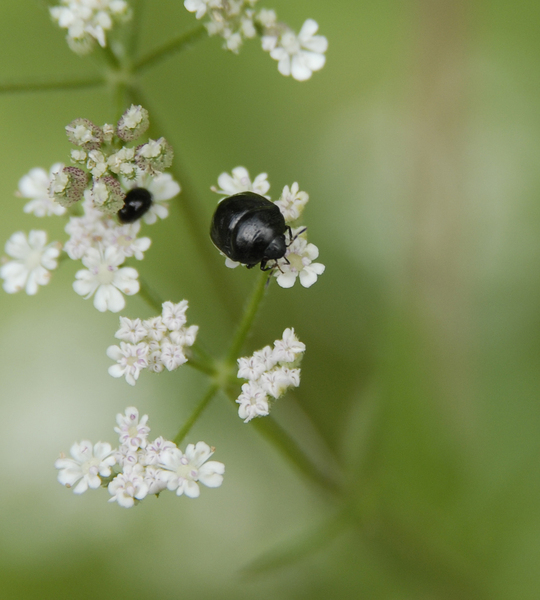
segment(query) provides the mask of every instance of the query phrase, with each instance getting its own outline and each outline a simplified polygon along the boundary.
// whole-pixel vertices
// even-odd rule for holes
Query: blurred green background
[[[206,39],[149,71],[141,80],[152,112],[175,149],[176,158],[198,196],[198,219],[206,229],[217,197],[209,191],[220,173],[244,164],[252,175],[268,171],[273,199],[294,180],[311,195],[305,219],[327,271],[311,289],[272,287],[244,352],[249,353],[279,337],[286,326],[293,326],[307,346],[300,389],[277,402],[273,414],[317,463],[340,481],[343,497],[337,502],[307,482],[220,397],[215,399],[187,439],[211,443],[228,470],[221,489],[203,489],[198,501],[165,493],[129,511],[108,503],[105,490],[76,497],[57,483],[53,461],[77,439],[115,441],[114,416],[130,404],[149,414],[152,434],[173,437],[205,388],[205,378],[187,368],[157,377],[144,373],[134,389],[108,376],[106,349],[113,342],[119,316],[99,313],[71,290],[77,264],[67,261],[36,297],[0,294],[0,347],[2,482],[0,489],[0,598],[81,598],[314,599],[538,599],[540,595],[540,408],[538,389],[540,346],[540,168],[540,3],[523,1],[379,0],[275,0],[265,4],[296,30],[311,16],[329,40],[326,67],[303,84],[282,76],[257,41],[247,43],[238,56],[221,51],[219,39]],[[46,227],[53,239],[63,239],[61,219],[38,219],[22,213],[23,202],[12,194],[28,169],[66,159],[69,147],[62,128],[76,116],[102,123],[113,118],[106,89],[0,95],[1,243],[17,230]],[[176,205],[167,220],[144,230],[154,241],[138,270],[160,294],[170,300],[190,299],[189,321],[200,325],[200,338],[218,354],[225,349],[234,324],[224,304],[239,315],[256,273],[239,269],[225,273],[229,286],[218,294],[190,236],[193,227]],[[96,63],[73,55],[41,4],[32,0],[0,1],[0,82],[95,75]],[[197,24],[179,0],[146,0],[139,49],[142,54]],[[153,312],[136,296],[121,314],[148,318]],[[216,268],[225,268],[207,240]],[[245,569],[259,559],[260,572]],[[335,520],[345,504],[348,517]]]

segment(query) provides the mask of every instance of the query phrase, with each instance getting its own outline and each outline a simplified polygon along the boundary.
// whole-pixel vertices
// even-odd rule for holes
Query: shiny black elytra
[[[124,205],[117,213],[119,221],[124,224],[133,223],[143,216],[150,208],[152,204],[152,195],[146,188],[133,188],[127,192],[124,201]]]
[[[250,269],[261,262],[261,270],[267,270],[266,263],[271,260],[275,261],[285,255],[287,246],[284,233],[289,229],[278,206],[261,195],[246,191],[226,198],[219,203],[213,216],[210,233],[211,238],[216,247],[231,260],[244,264]]]

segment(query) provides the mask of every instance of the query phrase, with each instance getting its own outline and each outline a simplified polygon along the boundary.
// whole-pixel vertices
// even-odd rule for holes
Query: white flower
[[[236,401],[240,405],[238,411],[239,417],[243,419],[245,423],[258,416],[265,416],[269,414],[269,408],[268,399],[266,393],[258,384],[253,381],[250,381],[242,385],[242,392]]]
[[[318,31],[318,24],[312,19],[307,19],[297,36],[292,30],[288,30],[278,39],[277,46],[270,50],[270,55],[273,59],[278,60],[278,69],[280,73],[286,76],[292,75],[295,80],[302,81],[309,79],[314,71],[321,70],[325,63],[325,53],[329,44],[324,36],[313,35]],[[264,49],[271,48],[267,40]]]
[[[136,344],[146,337],[147,331],[139,318],[132,320],[126,317],[120,316],[120,329],[115,334],[115,338],[134,344]]]
[[[167,329],[171,331],[178,331],[187,321],[185,314],[188,307],[188,300],[183,300],[177,304],[170,302],[164,302],[162,305],[162,320]]]
[[[112,497],[109,500],[109,502],[117,502],[121,507],[130,508],[135,504],[135,500],[142,500],[149,493],[149,486],[144,477],[144,469],[137,465],[132,468],[126,470],[122,473],[118,474],[108,485],[108,490]]]
[[[49,9],[52,18],[57,22],[60,27],[68,30],[67,41],[73,51],[82,54],[89,52],[93,46],[94,40],[98,42],[102,47],[106,47],[106,32],[112,28],[115,21],[119,22],[129,19],[131,15],[128,3],[124,0],[60,0],[60,6],[54,6]]]
[[[57,268],[58,264],[56,259],[59,255],[61,246],[57,241],[47,245],[47,235],[45,231],[31,230],[28,237],[22,232],[15,232],[5,244],[5,252],[15,260],[5,262],[0,269],[0,277],[4,279],[3,288],[8,293],[15,293],[24,289],[28,295],[36,294],[40,285],[46,285],[49,281],[51,276],[49,271]]]
[[[148,494],[158,494],[167,488],[167,482],[165,476],[165,472],[161,469],[154,466],[149,466],[145,469],[144,476],[144,481],[148,487]]]
[[[200,19],[206,14],[207,8],[207,4],[208,0],[184,0],[184,5],[186,9],[190,12],[195,12],[195,18]]]
[[[48,174],[43,168],[33,168],[19,180],[18,193],[21,197],[33,199],[24,206],[24,213],[32,213],[38,217],[57,215],[63,215],[67,210],[55,201],[49,194],[49,189],[52,176],[62,170],[65,165],[62,163],[56,163],[52,165]]]
[[[122,444],[114,453],[116,460],[117,464],[121,466],[123,470],[126,467],[132,467],[138,464],[140,464],[143,459],[144,455],[144,451],[133,447],[126,444]]]
[[[283,333],[282,339],[274,341],[274,346],[273,355],[277,362],[284,362],[291,363],[295,361],[298,355],[303,354],[306,348],[304,343],[300,342],[296,336],[293,328],[287,328]]]
[[[186,362],[187,362],[187,358],[184,354],[180,345],[164,342],[161,347],[161,354],[160,359],[164,366],[170,371],[174,370]]]
[[[275,203],[279,208],[284,217],[286,223],[292,223],[300,217],[306,204],[308,203],[309,197],[307,193],[299,190],[299,186],[297,182],[294,182],[291,187],[285,186],[281,196]]]
[[[199,328],[196,324],[188,327],[183,327],[178,330],[172,331],[169,333],[169,337],[172,343],[182,346],[191,346],[194,344]]]
[[[176,448],[176,445],[171,441],[164,439],[161,435],[157,439],[152,442],[149,442],[146,447],[145,458],[145,465],[158,465],[161,461],[161,457],[164,451],[170,449]]]
[[[254,355],[249,357],[242,357],[237,360],[238,368],[238,377],[241,378],[255,381],[255,380],[259,379],[266,369],[266,364]]]
[[[231,175],[225,172],[220,174],[218,178],[218,184],[222,189],[218,189],[212,186],[211,190],[219,194],[227,196],[246,191],[252,191],[263,196],[268,192],[270,185],[267,180],[267,173],[258,174],[252,184],[249,173],[245,167],[240,166],[233,169]]]
[[[111,476],[111,468],[116,462],[115,458],[112,454],[111,444],[99,442],[92,447],[91,441],[84,440],[79,443],[74,443],[70,451],[72,458],[67,458],[63,456],[56,460],[55,467],[59,469],[58,480],[61,484],[67,487],[73,487],[75,483],[79,482],[73,490],[75,494],[80,494],[84,492],[89,488],[96,489],[101,485],[101,480],[99,476],[106,477]]]
[[[318,249],[314,244],[308,243],[306,239],[302,235],[298,235],[301,229],[293,230],[293,241],[288,247],[284,258],[278,261],[278,268],[274,269],[273,274],[276,278],[279,285],[283,288],[289,288],[293,286],[298,276],[300,277],[300,282],[303,287],[308,288],[316,282],[318,276],[324,272],[325,268],[324,264],[312,262],[318,257],[319,253]]]
[[[125,302],[121,292],[127,295],[134,295],[139,291],[138,272],[134,269],[128,267],[117,269],[124,261],[124,256],[114,247],[108,247],[105,251],[89,248],[82,261],[88,270],[79,270],[75,276],[77,280],[73,284],[74,291],[88,299],[95,293],[94,306],[101,312],[108,310],[112,312],[118,312],[124,308]]]
[[[161,467],[167,471],[164,475],[169,490],[175,490],[178,496],[184,494],[189,497],[194,498],[198,497],[200,493],[198,481],[208,487],[219,487],[223,480],[224,466],[221,462],[212,461],[206,462],[212,455],[215,450],[202,441],[195,445],[189,444],[184,455],[178,448],[164,450],[161,459]]]
[[[109,374],[116,378],[124,376],[128,384],[134,386],[139,376],[141,370],[148,367],[147,355],[149,350],[148,344],[142,342],[136,345],[121,342],[120,347],[115,345],[109,346],[107,350],[107,356],[113,360],[117,361],[117,364],[110,366],[108,370]]]
[[[127,407],[124,415],[119,413],[116,417],[117,426],[113,430],[119,434],[120,443],[127,445],[134,450],[141,448],[145,448],[147,444],[147,437],[150,429],[146,424],[148,419],[148,415],[143,415],[139,421],[139,411],[134,407]]]
[[[289,387],[298,387],[300,383],[300,369],[289,369],[286,367],[279,367],[264,373],[257,382],[264,391],[276,399],[282,396]]]
[[[145,257],[143,253],[151,246],[151,239],[147,237],[137,238],[141,225],[140,220],[133,223],[120,226],[115,224],[107,230],[106,238],[104,242],[106,246],[113,246],[119,250],[125,257],[129,257],[134,256],[137,260],[141,260]]]
[[[156,341],[161,341],[164,337],[167,331],[167,328],[162,319],[160,315],[147,320],[143,321],[143,326],[146,330],[146,334],[149,339]]]

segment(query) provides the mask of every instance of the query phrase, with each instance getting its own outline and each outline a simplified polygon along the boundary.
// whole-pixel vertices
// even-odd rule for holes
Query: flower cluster
[[[284,257],[276,261],[271,273],[282,288],[291,288],[298,277],[302,286],[308,288],[316,282],[318,276],[324,272],[325,267],[322,263],[312,262],[318,257],[319,251],[315,245],[307,242],[306,227],[299,226],[290,229],[288,246]],[[212,186],[211,190],[225,197],[247,191],[253,192],[270,199],[267,193],[270,187],[266,173],[259,174],[252,182],[246,168],[240,166],[232,169],[232,174],[222,173],[218,178],[219,188]],[[287,225],[291,227],[297,224],[309,199],[308,193],[300,191],[298,183],[294,182],[291,186],[285,186],[279,199],[275,203],[279,208]],[[225,265],[232,269],[241,264],[226,257]]]
[[[218,487],[223,483],[224,463],[209,460],[215,449],[201,441],[196,444],[189,444],[183,454],[173,442],[160,437],[153,441],[147,441],[150,429],[147,425],[148,415],[140,417],[137,408],[127,407],[124,415],[117,414],[115,431],[119,436],[119,447],[114,450],[109,443],[99,442],[94,445],[87,439],[72,445],[70,459],[62,454],[54,466],[59,470],[58,481],[79,495],[89,488],[107,487],[111,497],[109,502],[117,502],[121,506],[129,509],[148,495],[158,494],[166,489],[176,492],[178,496],[185,495],[194,499],[200,495],[199,482],[208,487]]]
[[[62,28],[67,30],[67,42],[71,49],[78,54],[86,54],[94,48],[96,41],[102,47],[106,47],[106,32],[110,30],[115,23],[125,22],[131,18],[131,10],[126,0],[60,0],[60,5],[49,8],[52,19]]]
[[[172,150],[164,138],[134,147],[126,146],[145,132],[149,124],[147,111],[140,106],[130,106],[115,126],[106,124],[100,128],[87,119],[76,119],[66,127],[67,138],[78,147],[71,152],[71,161],[79,166],[65,166],[61,163],[54,163],[48,174],[44,169],[35,168],[21,178],[17,195],[31,200],[24,207],[24,211],[39,217],[66,215],[68,211],[78,210],[79,215],[70,216],[65,230],[69,237],[64,246],[65,253],[73,260],[81,260],[85,269],[78,270],[73,287],[76,292],[86,298],[94,297],[94,306],[99,310],[117,312],[125,307],[124,295],[133,295],[139,291],[138,272],[133,267],[121,267],[129,257],[142,260],[152,241],[147,237],[138,237],[141,227],[141,220],[150,225],[169,215],[166,202],[180,193],[180,187],[170,174],[161,172],[172,162]],[[6,253],[17,260],[6,263],[0,272],[6,292],[12,293],[25,288],[28,294],[36,294],[37,285],[45,285],[50,279],[50,270],[56,268],[61,243],[55,242],[46,246],[46,231],[33,231],[27,241],[23,233],[14,234],[6,245]],[[150,205],[140,220],[118,223],[115,214],[125,206],[126,195],[132,190],[142,188],[150,197]]]
[[[209,35],[218,35],[224,39],[224,48],[237,53],[244,40],[260,36],[263,50],[268,51],[273,59],[278,60],[278,71],[285,76],[291,75],[295,80],[302,81],[309,79],[314,71],[321,70],[325,63],[325,54],[328,44],[325,36],[315,35],[319,25],[312,19],[307,19],[297,35],[287,24],[278,21],[275,11],[266,9],[255,10],[256,0],[184,0],[184,5],[187,10],[194,13],[198,20],[207,15],[206,27]]]
[[[141,371],[145,369],[158,373],[166,369],[170,371],[174,370],[189,360],[185,354],[186,348],[193,345],[198,331],[198,326],[194,325],[185,328],[187,320],[185,314],[188,307],[188,301],[184,300],[177,304],[170,302],[163,302],[162,315],[143,321],[137,318],[132,320],[126,317],[120,317],[120,329],[116,332],[115,337],[121,340],[120,346],[112,345],[107,350],[107,355],[117,362],[108,369],[110,375],[117,378],[124,376],[129,385],[135,385]]]
[[[305,351],[305,345],[296,336],[293,328],[288,328],[283,333],[282,339],[274,341],[274,347],[268,346],[256,352],[251,356],[238,359],[238,377],[249,381],[242,385],[242,392],[236,401],[239,405],[238,415],[247,422],[258,416],[267,416],[269,412],[271,398],[276,399],[283,395],[289,387],[298,387],[300,383],[300,370],[299,365]]]

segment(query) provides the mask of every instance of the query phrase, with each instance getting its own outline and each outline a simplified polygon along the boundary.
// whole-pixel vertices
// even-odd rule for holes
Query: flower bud
[[[126,110],[118,122],[117,129],[117,134],[119,138],[126,142],[132,141],[138,138],[148,129],[149,125],[148,111],[141,106],[132,105],[129,109]]]
[[[159,173],[171,166],[173,157],[173,149],[164,137],[162,137],[157,140],[151,140],[146,144],[137,147],[135,160],[140,169],[149,173]]]
[[[77,167],[68,166],[53,174],[51,181],[49,191],[50,196],[54,198],[60,205],[67,208],[82,198],[87,182],[88,177],[86,172]]]
[[[92,198],[95,206],[101,211],[107,214],[114,215],[124,206],[124,194],[118,180],[111,176],[106,176],[95,180],[92,190]]]
[[[97,149],[103,142],[103,130],[87,119],[81,118],[77,118],[65,127],[66,133],[70,142],[87,150]]]

